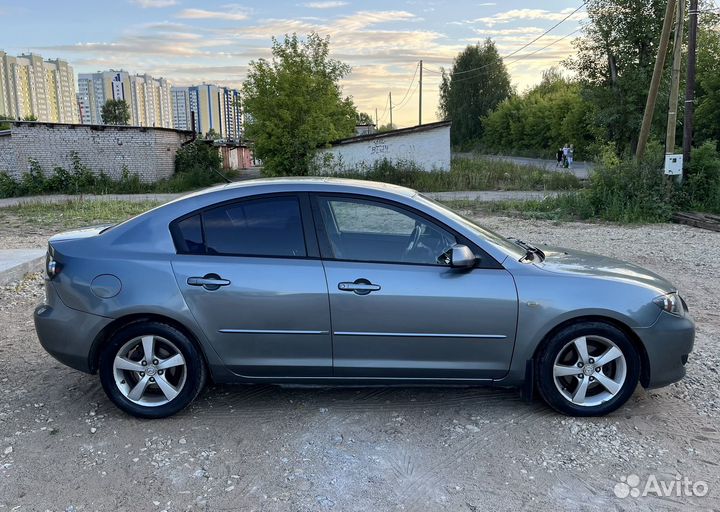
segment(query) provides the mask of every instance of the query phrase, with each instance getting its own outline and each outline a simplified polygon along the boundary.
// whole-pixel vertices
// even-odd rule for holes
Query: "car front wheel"
[[[585,322],[572,325],[561,330],[546,343],[537,361],[538,388],[545,401],[559,412],[574,416],[598,416],[610,413],[624,404],[630,397],[637,386],[640,370],[640,360],[636,349],[624,333],[613,325],[597,322]]]
[[[131,415],[144,418],[161,418],[175,414],[191,403],[203,388],[206,378],[206,372],[202,359],[195,346],[183,333],[171,326],[162,323],[149,321],[132,323],[113,334],[100,355],[99,370],[102,385],[107,395],[114,404]]]

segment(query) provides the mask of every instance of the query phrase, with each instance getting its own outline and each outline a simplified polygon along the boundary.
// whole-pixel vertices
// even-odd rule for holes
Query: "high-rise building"
[[[212,131],[224,138],[237,139],[242,138],[242,123],[240,99],[240,92],[237,90],[209,84],[187,87],[171,87],[173,110],[173,117],[175,128],[188,130],[192,129],[191,122],[191,112],[195,114],[195,131],[200,134],[206,134]]]
[[[170,85],[164,78],[156,79],[147,74],[141,75],[131,75],[126,71],[111,70],[97,73],[80,74],[78,80],[78,92],[77,96],[82,124],[102,124],[102,108],[107,100],[122,100],[127,102],[130,110],[130,124],[137,126],[160,127],[173,128],[173,122]]]
[[[36,54],[30,54],[13,57],[0,50],[0,115],[18,119],[32,117],[40,121],[66,123],[78,123],[78,111],[75,94],[75,81],[72,67],[65,61],[58,59],[45,61],[42,57]]]

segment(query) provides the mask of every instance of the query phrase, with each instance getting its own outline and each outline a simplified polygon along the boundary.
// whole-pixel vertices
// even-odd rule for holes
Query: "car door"
[[[512,276],[480,248],[438,223],[401,205],[365,197],[317,194],[313,196],[313,208],[328,286],[332,321],[334,376],[341,377],[437,379],[491,379],[503,376],[509,369],[515,338],[517,318],[517,294]],[[480,260],[474,269],[450,268],[443,255],[450,246],[459,242],[469,244]]]
[[[324,271],[320,260],[307,195],[290,195],[264,196],[218,205],[176,220],[171,227],[178,252],[172,263],[178,285],[192,313],[224,363],[236,374],[251,377],[322,377],[332,375],[332,354],[329,309]]]

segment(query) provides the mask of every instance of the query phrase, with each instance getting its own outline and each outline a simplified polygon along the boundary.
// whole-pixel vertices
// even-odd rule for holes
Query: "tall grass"
[[[325,175],[385,182],[408,187],[424,192],[475,190],[574,190],[582,187],[582,183],[570,172],[555,172],[542,169],[518,165],[510,162],[478,158],[478,159],[457,158],[452,160],[450,171],[423,171],[414,164],[409,162],[392,163],[386,160],[365,168],[352,171],[315,172],[316,175]]]

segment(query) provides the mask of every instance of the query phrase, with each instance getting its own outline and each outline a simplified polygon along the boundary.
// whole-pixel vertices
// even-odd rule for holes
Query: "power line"
[[[413,90],[413,91],[404,103],[402,102],[395,106],[393,106],[393,110],[396,111],[402,108],[409,103],[409,101],[413,98],[419,87],[419,83],[418,82]]]
[[[542,38],[566,21],[575,14],[588,3],[589,0],[584,0],[582,4],[564,18],[540,35],[528,43],[514,51],[500,58],[504,60],[517,54],[530,46]],[[477,68],[451,73],[454,76],[469,73],[483,69],[491,65],[490,63]],[[432,72],[441,73],[436,71],[430,71]],[[426,67],[425,71],[429,71]]]
[[[532,56],[564,40],[573,35],[582,29],[584,27],[578,27],[578,28],[562,37],[557,39],[545,46],[527,54],[522,55],[513,60],[509,62],[505,63],[505,65],[510,65]],[[455,84],[464,81],[478,78],[478,74],[474,76],[461,78],[462,79],[453,79],[452,83]]]
[[[398,104],[399,105],[403,104],[409,93],[412,86],[415,81],[419,67],[419,62],[416,66],[413,77],[410,84],[407,89],[403,98]],[[399,107],[393,107],[393,109],[394,109]]]

